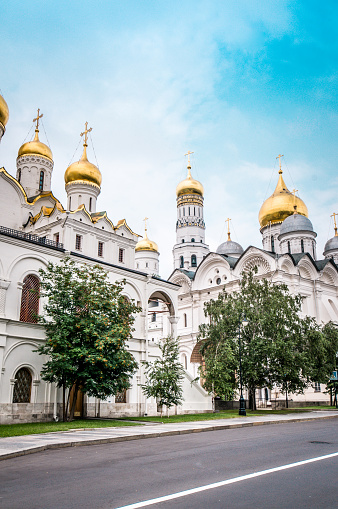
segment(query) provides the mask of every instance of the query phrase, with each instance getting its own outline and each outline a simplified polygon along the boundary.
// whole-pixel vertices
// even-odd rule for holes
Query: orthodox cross
[[[146,217],[144,218],[145,228],[145,232],[147,232],[147,225],[146,221],[150,218]]]
[[[37,113],[37,117],[33,119],[33,122],[36,122],[36,130],[38,130],[39,124],[39,119],[43,117],[43,114],[40,115],[40,110],[38,107]]]
[[[187,156],[188,154],[188,163],[190,166],[190,154],[193,154],[194,152],[189,151],[184,155]]]
[[[336,217],[338,214],[336,213],[334,213],[330,216],[334,218],[334,226],[335,236],[338,236],[337,228]]]
[[[228,230],[227,235],[228,233],[228,239],[226,240],[230,241],[231,240],[230,235],[230,223],[231,219],[229,218],[228,218],[224,221],[228,223]]]
[[[275,158],[278,159],[279,159],[279,170],[280,174],[282,172],[281,167],[281,157],[283,157],[285,156],[280,154]]]
[[[83,131],[80,135],[81,137],[84,136],[84,145],[86,145],[87,147],[88,133],[92,131],[92,128],[89,128],[88,130],[88,122],[85,122],[85,128],[84,133]]]

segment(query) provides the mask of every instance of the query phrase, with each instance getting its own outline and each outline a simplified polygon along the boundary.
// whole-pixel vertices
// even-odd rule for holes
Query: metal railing
[[[62,243],[47,239],[46,237],[40,237],[37,235],[16,230],[2,226],[0,226],[0,233],[11,237],[16,238],[37,244],[60,249],[63,249],[63,245]]]

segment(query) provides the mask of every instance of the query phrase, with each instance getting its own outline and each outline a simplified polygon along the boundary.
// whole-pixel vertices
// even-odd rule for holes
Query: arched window
[[[92,209],[92,197],[90,197],[89,202],[89,210],[91,213]]]
[[[21,178],[21,169],[18,170],[18,175],[17,179],[20,184]]]
[[[193,238],[192,237],[191,242],[195,242],[195,238]]]
[[[304,253],[304,242],[302,238],[301,241],[301,252]]]
[[[20,321],[32,323],[37,323],[38,319],[39,305],[39,295],[40,283],[38,277],[34,275],[30,274],[24,278],[22,292],[21,302],[20,317]]]
[[[30,403],[31,397],[32,376],[30,371],[26,368],[22,368],[17,371],[15,378],[15,382],[13,396],[13,403]]]
[[[41,170],[40,172],[39,187],[39,191],[43,191],[44,181],[44,171]]]
[[[291,248],[290,241],[288,241],[288,253],[291,254]]]
[[[186,242],[185,241],[185,239],[182,239],[182,243]]]
[[[193,267],[197,267],[197,262],[196,255],[193,254],[191,257],[191,266]]]
[[[187,315],[185,312],[183,316],[184,323],[184,327],[187,327]]]
[[[182,256],[180,256],[180,268],[184,268],[184,257]]]
[[[271,250],[274,254],[275,250],[274,242],[274,238],[272,235],[271,238]]]
[[[71,197],[69,197],[69,210],[71,210]]]

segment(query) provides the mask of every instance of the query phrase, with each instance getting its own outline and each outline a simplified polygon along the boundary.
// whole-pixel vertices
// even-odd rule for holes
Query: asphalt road
[[[338,428],[336,419],[332,419],[199,433],[94,446],[53,450],[2,461],[0,465],[0,509],[113,509],[226,480],[238,481],[216,488],[207,487],[204,491],[145,506],[160,509],[199,508],[203,509],[226,508],[284,508],[330,508],[338,508],[338,456],[328,458],[274,472],[263,473],[269,469],[327,455],[338,452]],[[236,478],[254,473],[264,472],[257,477],[241,480]]]

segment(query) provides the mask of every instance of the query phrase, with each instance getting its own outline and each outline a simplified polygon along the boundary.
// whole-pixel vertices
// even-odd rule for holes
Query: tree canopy
[[[39,354],[48,356],[41,373],[43,379],[65,389],[73,389],[72,407],[69,412],[72,419],[79,389],[91,397],[106,398],[130,387],[130,378],[137,368],[137,364],[127,346],[127,340],[132,336],[134,316],[140,309],[122,295],[125,281],[114,283],[109,282],[107,272],[98,265],[77,264],[68,257],[59,264],[49,263],[45,269],[40,269],[41,285],[41,297],[45,298],[44,312],[39,321],[45,325],[46,341],[38,350]],[[67,413],[64,400],[64,418]]]
[[[201,376],[205,390],[230,399],[238,388],[239,378],[239,327],[241,327],[242,361],[243,384],[249,391],[252,402],[251,406],[255,408],[255,388],[278,386],[283,394],[302,392],[313,381],[327,381],[334,367],[337,346],[337,330],[331,323],[321,328],[312,317],[301,318],[301,309],[302,297],[291,295],[286,284],[274,284],[269,280],[255,278],[255,272],[243,273],[238,292],[227,294],[224,290],[216,299],[205,303],[205,315],[210,322],[200,326],[199,337],[204,364],[201,368]],[[242,325],[244,317],[247,325]]]
[[[144,361],[142,363],[145,367],[146,383],[141,385],[143,393],[148,397],[152,397],[157,398],[157,401],[161,408],[161,417],[164,404],[168,409],[174,405],[180,405],[183,400],[183,392],[182,385],[184,370],[182,365],[179,360],[179,348],[178,339],[168,336],[160,341],[159,346],[161,353],[161,357],[154,360],[154,362]]]

